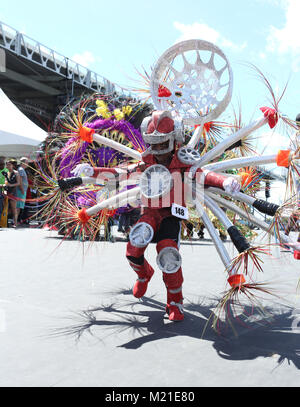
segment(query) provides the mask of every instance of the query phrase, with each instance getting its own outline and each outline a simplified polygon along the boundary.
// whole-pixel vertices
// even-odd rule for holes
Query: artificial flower
[[[96,100],[96,102],[97,106],[102,108],[106,110],[108,110],[108,107],[106,103],[102,100],[98,100],[100,99]]]
[[[119,121],[123,119],[124,119],[125,116],[123,112],[119,109],[115,109],[113,112],[116,119]]]
[[[112,115],[106,103],[102,100],[97,100],[96,103],[98,107],[96,108],[96,112],[97,116],[101,116],[102,117],[105,119],[109,119]]]
[[[125,106],[122,107],[122,113],[123,111],[124,115],[130,115],[132,111],[132,107],[129,105]]]
[[[98,107],[96,110],[97,117],[98,116],[100,116],[104,118],[105,119],[109,119],[112,115],[110,111],[101,107]]]

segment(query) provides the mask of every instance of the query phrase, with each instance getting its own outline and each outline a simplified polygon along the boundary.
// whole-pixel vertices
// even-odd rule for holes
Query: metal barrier
[[[57,52],[18,31],[0,21],[0,47],[1,47],[12,52],[18,56],[26,59],[70,80],[96,92],[110,94],[114,92],[126,94],[126,90],[120,86],[111,82],[107,79]],[[5,54],[2,59],[5,61]]]

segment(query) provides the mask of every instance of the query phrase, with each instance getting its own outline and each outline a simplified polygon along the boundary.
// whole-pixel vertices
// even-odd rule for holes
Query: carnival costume
[[[86,205],[80,209],[74,210],[64,219],[74,223],[85,232],[91,231],[99,214],[128,205],[140,206],[142,210],[141,218],[131,229],[126,255],[130,265],[139,277],[133,288],[134,297],[140,298],[144,295],[154,270],[144,257],[144,253],[149,243],[157,243],[157,265],[162,272],[167,291],[167,301],[166,310],[171,321],[183,320],[182,271],[182,260],[179,251],[180,221],[188,218],[188,206],[196,212],[210,235],[227,272],[230,288],[228,298],[232,298],[238,293],[247,293],[253,289],[260,290],[260,285],[252,281],[246,282],[249,258],[260,271],[262,269],[256,253],[266,252],[259,247],[252,247],[236,225],[231,221],[222,208],[228,209],[276,238],[279,244],[283,244],[293,250],[295,259],[299,259],[300,243],[294,242],[277,228],[270,225],[247,211],[250,206],[276,220],[281,207],[246,193],[247,187],[254,177],[248,172],[235,176],[225,172],[231,169],[242,169],[252,166],[271,164],[290,168],[299,157],[299,151],[281,150],[277,154],[265,156],[255,155],[216,161],[226,151],[242,142],[253,132],[266,124],[273,128],[281,117],[276,104],[273,108],[261,107],[262,117],[247,126],[239,128],[223,140],[200,152],[198,147],[206,123],[212,122],[225,110],[231,98],[232,90],[232,72],[226,57],[218,47],[205,41],[191,40],[177,44],[166,51],[157,62],[153,69],[150,81],[150,91],[155,110],[145,117],[140,125],[144,144],[142,149],[129,147],[101,134],[100,128],[113,129],[117,120],[121,126],[120,111],[115,112],[115,122],[108,104],[98,100],[98,111],[102,116],[101,122],[85,122],[77,119],[77,126],[70,127],[69,144],[63,154],[75,147],[79,149],[97,143],[128,157],[122,165],[108,166],[95,166],[85,160],[79,163],[77,158],[73,160],[72,177],[65,176],[57,181],[60,191],[70,191],[74,194],[84,193],[84,187],[114,181],[118,187],[113,193],[90,207]],[[231,258],[208,215],[208,210],[220,221],[238,252],[235,258]],[[198,126],[187,142],[185,130],[189,126]],[[202,51],[210,54],[208,62],[204,62],[201,56]],[[194,53],[194,61],[188,60],[187,53]],[[183,67],[175,63],[179,57],[183,63]],[[165,162],[161,160],[163,156],[169,159]],[[111,121],[105,128],[104,121]]]

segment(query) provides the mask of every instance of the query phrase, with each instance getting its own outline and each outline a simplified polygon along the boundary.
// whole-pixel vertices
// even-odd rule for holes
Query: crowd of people
[[[40,220],[32,216],[30,201],[34,187],[30,174],[30,161],[27,157],[23,157],[18,160],[13,158],[5,159],[5,157],[0,157],[0,228],[5,228],[9,227],[16,228],[22,225],[28,225],[32,217],[36,221]],[[117,226],[117,231],[123,234],[127,240],[132,225],[137,221],[140,215],[140,209],[133,208],[123,213],[121,210],[113,219],[109,219],[109,223],[105,229],[102,239],[107,241],[114,242],[114,238],[112,230],[112,226]],[[44,223],[41,218],[39,224],[43,227]],[[63,231],[63,226],[61,230]]]
[[[29,172],[29,159],[23,156],[19,161],[16,159],[6,159],[0,156],[0,228],[10,227],[15,228],[19,226],[29,224],[31,215],[28,210],[30,206],[27,200],[31,199],[33,184]],[[112,219],[111,218],[100,240],[114,242],[115,238],[112,229],[116,225],[116,231],[124,235],[127,240],[132,226],[137,222],[141,214],[139,208],[132,208],[131,210],[121,211]],[[186,227],[182,229],[182,239],[191,239],[195,230],[194,226],[187,221]],[[197,231],[199,239],[204,239],[204,226],[200,225]]]
[[[28,223],[27,207],[25,207],[26,200],[30,194],[29,182],[27,170],[29,160],[27,157],[23,157],[18,161],[15,159],[5,159],[4,157],[0,157],[0,227],[7,227],[9,214],[12,220],[12,227],[15,228],[24,223]]]
[[[35,218],[32,212],[32,207],[29,201],[34,195],[34,186],[30,171],[29,159],[25,156],[18,160],[16,159],[6,159],[0,156],[0,228],[10,227],[15,228],[19,226],[29,225],[30,220],[35,220],[41,227],[45,224],[42,219]],[[132,226],[138,221],[141,214],[139,208],[134,208],[124,211],[120,208],[115,216],[110,219],[104,230],[103,236],[99,236],[99,240],[114,242],[115,238],[113,231],[114,225],[119,233],[123,234],[127,241]],[[204,226],[201,221],[196,225],[189,221],[185,221],[181,230],[181,240],[189,240],[197,236],[200,240],[204,239]],[[289,220],[285,233],[288,236],[291,230],[297,231],[298,214],[292,214]],[[221,240],[226,241],[227,237],[226,232],[218,228]],[[62,224],[62,231],[64,229]]]

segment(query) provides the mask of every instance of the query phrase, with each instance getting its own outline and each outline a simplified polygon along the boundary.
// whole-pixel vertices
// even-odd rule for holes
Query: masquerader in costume
[[[111,168],[93,167],[86,163],[78,164],[73,171],[75,177],[58,180],[60,190],[80,191],[81,185],[99,183],[116,178],[119,184],[115,195],[89,208],[83,208],[73,214],[74,221],[86,228],[95,220],[94,216],[105,209],[122,207],[128,204],[134,205],[141,199],[142,216],[130,232],[126,255],[131,266],[138,276],[132,292],[138,299],[144,295],[154,270],[144,257],[145,249],[151,241],[157,243],[157,264],[163,274],[163,279],[167,289],[167,311],[170,320],[178,321],[183,319],[182,300],[182,286],[183,280],[179,250],[180,219],[188,219],[187,200],[194,207],[211,237],[229,276],[228,281],[231,287],[224,297],[224,302],[242,292],[249,298],[253,298],[252,290],[267,292],[259,283],[245,282],[250,258],[258,270],[262,270],[257,254],[265,251],[259,247],[252,247],[241,232],[226,215],[223,208],[233,212],[272,235],[296,252],[300,251],[300,245],[292,241],[280,231],[270,230],[270,225],[246,211],[248,206],[252,206],[262,213],[276,217],[279,206],[256,198],[243,192],[241,188],[241,177],[227,174],[223,171],[265,164],[275,164],[289,168],[299,156],[288,150],[281,150],[277,154],[266,156],[256,155],[217,161],[227,149],[239,143],[251,133],[266,124],[273,128],[280,117],[276,103],[274,108],[262,107],[263,116],[219,142],[211,150],[200,153],[194,148],[199,141],[204,124],[218,117],[228,105],[232,90],[232,73],[227,59],[219,48],[205,41],[191,40],[175,45],[165,52],[154,67],[151,78],[151,94],[156,110],[143,120],[141,128],[147,150],[143,153],[102,136],[89,124],[80,127],[70,135],[76,138],[78,146],[89,143],[97,142],[130,157],[131,162],[126,165]],[[218,219],[228,234],[239,254],[232,260],[206,212],[207,208]],[[184,125],[200,125],[185,145]],[[208,62],[203,62],[200,55],[202,50],[212,52]],[[194,51],[196,55],[194,62],[189,62],[184,53]],[[224,66],[217,69],[215,62],[216,55],[223,60]],[[180,69],[175,62],[178,57],[183,59],[185,65]],[[133,176],[137,177],[131,183],[132,189],[126,189],[126,182]],[[223,73],[227,74],[227,82],[221,82]],[[237,205],[234,200],[244,204],[244,209]]]
[[[183,142],[183,127],[181,122],[174,121],[169,111],[154,111],[150,117],[144,119],[142,126],[142,133],[145,143],[150,146],[146,152],[142,154],[142,161],[135,170],[143,172],[140,182],[143,186],[142,201],[142,216],[130,232],[126,255],[130,265],[139,277],[133,288],[133,295],[137,298],[141,298],[146,292],[148,284],[153,274],[154,270],[144,257],[144,253],[149,243],[157,243],[157,264],[163,274],[163,279],[167,289],[167,301],[166,310],[171,321],[178,321],[183,319],[182,301],[182,286],[183,280],[181,264],[181,257],[179,252],[180,234],[180,221],[187,218],[185,197],[187,193],[184,183],[185,179],[192,165],[181,159],[176,142]],[[200,168],[195,172],[204,175],[204,185],[224,189],[231,194],[240,190],[240,183],[235,179],[208,171],[204,174]],[[89,172],[95,180],[89,180],[86,182],[96,182],[96,179],[108,174],[107,168],[94,168],[86,166],[84,171]],[[60,180],[59,183],[62,189],[67,188],[69,184],[82,183],[82,178]],[[117,175],[119,169],[111,169],[110,173]],[[77,171],[82,171],[84,167],[78,166]]]

